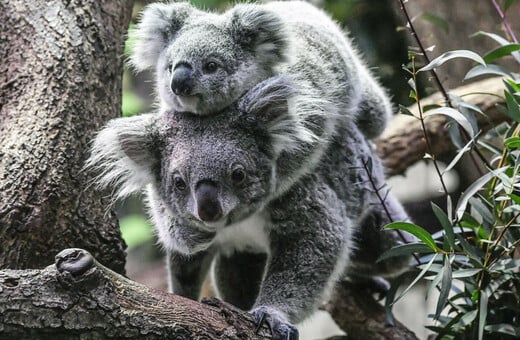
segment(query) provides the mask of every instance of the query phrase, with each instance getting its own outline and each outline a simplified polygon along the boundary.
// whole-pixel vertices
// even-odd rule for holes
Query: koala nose
[[[192,75],[192,68],[187,64],[180,64],[175,67],[172,77],[171,82],[171,88],[173,92],[177,95],[190,95],[193,89],[194,81]]]
[[[203,181],[198,183],[195,190],[195,195],[197,203],[198,214],[200,219],[205,222],[213,222],[217,220],[222,217],[222,211],[218,197],[218,189],[216,185],[212,182],[208,181]]]

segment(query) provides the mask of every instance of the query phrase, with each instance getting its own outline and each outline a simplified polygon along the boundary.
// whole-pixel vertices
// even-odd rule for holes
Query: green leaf
[[[506,77],[513,78],[513,75],[506,69],[500,66],[492,64],[486,65],[477,65],[472,68],[468,71],[464,77],[464,80],[468,80],[479,76],[488,75],[493,75],[493,76],[497,75]]]
[[[505,82],[506,87],[508,88],[511,93],[520,92],[520,83],[515,82],[513,79],[506,79]]]
[[[485,328],[486,331],[492,333],[499,333],[511,335],[515,337],[516,338],[520,338],[520,327],[514,327],[514,326],[510,324],[503,323],[501,324],[486,325]]]
[[[503,46],[510,44],[511,42],[499,35],[492,33],[481,31],[480,31],[476,33],[472,36],[478,36],[480,35],[488,37],[492,39],[498,43]],[[516,61],[520,62],[520,53],[516,51],[517,52],[512,52],[513,57],[517,60]]]
[[[469,142],[460,149],[452,160],[448,165],[442,172],[442,176],[448,172],[455,166],[465,153],[466,153],[471,150],[473,145],[474,145],[477,138],[479,137],[480,133],[477,133]]]
[[[476,317],[478,313],[478,311],[476,310],[472,310],[472,311],[465,313],[460,320],[460,322],[463,326],[467,326],[471,324]]]
[[[407,243],[409,244],[404,244],[396,246],[386,251],[378,258],[376,262],[378,263],[387,259],[390,258],[410,255],[414,253],[431,253],[432,249],[428,246],[423,243]]]
[[[435,204],[436,203],[431,202],[432,209],[434,213],[441,225],[444,230],[446,239],[451,249],[455,247],[454,237],[453,226],[451,222],[449,220],[447,216],[441,208]]]
[[[452,273],[452,277],[453,279],[457,279],[469,277],[473,276],[477,274],[483,270],[481,269],[478,268],[474,269],[463,269],[457,270]]]
[[[426,112],[425,116],[439,115],[438,114],[447,116],[453,119],[465,129],[472,138],[475,134],[471,125],[469,121],[463,114],[456,110],[452,108],[446,107],[442,107]]]
[[[504,141],[504,146],[508,148],[508,149],[512,149],[519,148],[520,146],[520,137],[516,136],[514,136],[512,137],[506,138]]]
[[[507,91],[503,91],[506,99],[507,109],[506,114],[517,122],[520,122],[520,107],[518,103],[516,101],[513,95]]]
[[[438,319],[447,302],[449,294],[451,289],[452,283],[452,274],[451,263],[449,259],[449,256],[445,255],[444,258],[444,264],[442,278],[441,287],[438,299],[437,304],[434,320]]]
[[[441,248],[440,250],[435,243],[434,239],[432,238],[431,234],[421,227],[415,224],[407,222],[394,222],[389,224],[384,227],[386,229],[395,229],[402,230],[408,232],[416,237],[423,242],[435,252],[441,252]]]
[[[520,196],[519,196],[515,194],[508,194],[508,195],[515,203],[520,204]]]
[[[449,25],[447,21],[440,17],[430,13],[426,12],[421,14],[420,15],[416,17],[427,21],[442,29],[447,33],[449,32]]]
[[[487,292],[483,291],[481,291],[480,297],[479,310],[479,314],[478,335],[478,339],[481,340],[483,339],[483,336],[486,318],[487,318],[488,302],[488,296]]]
[[[455,50],[449,51],[444,53],[430,62],[430,63],[418,70],[420,72],[429,71],[438,67],[450,60],[456,58],[463,58],[472,60],[480,64],[485,65],[484,59],[474,52],[467,50]]]
[[[470,198],[476,194],[487,182],[500,173],[504,172],[508,167],[506,166],[487,173],[483,176],[478,179],[469,187],[464,192],[459,199],[458,203],[456,207],[456,211],[457,219],[460,220],[465,212],[467,204]]]
[[[511,54],[512,52],[520,50],[520,44],[511,43],[511,44],[504,45],[496,48],[488,53],[483,57],[484,61],[487,63],[493,62],[495,60]]]
[[[416,277],[403,291],[393,302],[394,304],[404,296],[427,272],[434,262],[439,255],[440,254],[435,254],[428,263],[424,266],[422,270]]]
[[[399,109],[402,114],[410,116],[414,116],[414,114],[406,107],[400,104],[399,105]]]

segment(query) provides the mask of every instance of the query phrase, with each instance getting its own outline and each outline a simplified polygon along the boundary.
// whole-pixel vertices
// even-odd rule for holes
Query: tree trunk
[[[101,261],[118,272],[124,272],[124,247],[114,214],[108,214],[107,201],[88,188],[86,174],[80,170],[88,154],[88,144],[94,134],[108,119],[120,116],[123,55],[123,43],[132,8],[132,1],[59,0],[47,1],[1,0],[0,6],[0,268],[40,268],[51,263],[54,255],[64,248],[81,247],[90,251]]]

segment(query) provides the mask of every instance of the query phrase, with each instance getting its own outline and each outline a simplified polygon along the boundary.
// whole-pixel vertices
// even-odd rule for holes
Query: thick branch
[[[399,114],[393,119],[381,137],[376,141],[377,151],[387,167],[390,175],[402,174],[409,167],[424,158],[427,150],[420,122],[417,118]],[[463,97],[464,100],[478,106],[486,115],[477,114],[476,118],[480,129],[485,132],[503,121],[507,120],[506,116],[499,111],[497,104],[503,103],[503,92],[504,86],[501,78],[491,78],[460,87],[450,92]],[[446,116],[440,115],[428,116],[425,122],[428,135],[431,139],[432,151],[436,157],[456,150],[450,139]],[[421,106],[436,104],[443,105],[443,98],[438,93],[421,100]],[[408,108],[418,116],[416,105]]]
[[[260,329],[259,334],[255,334],[255,326],[252,316],[218,300],[210,299],[200,303],[174,295],[151,289],[129,280],[101,265],[86,251],[79,249],[67,249],[57,255],[55,264],[40,270],[0,270],[0,333],[8,336],[12,339],[48,339],[52,335],[52,339],[90,338],[95,339],[121,338],[152,339],[271,339],[267,325]]]
[[[333,296],[325,307],[339,327],[348,333],[348,339],[368,339],[377,340],[392,339],[413,340],[417,339],[415,334],[398,321],[393,327],[387,325],[385,309],[374,299],[370,291],[365,287],[350,284],[346,280],[336,285]]]

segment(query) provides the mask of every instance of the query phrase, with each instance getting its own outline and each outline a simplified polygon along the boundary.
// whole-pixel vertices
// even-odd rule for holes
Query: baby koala
[[[137,71],[154,70],[156,78],[156,89],[160,102],[161,111],[189,112],[199,115],[209,115],[220,111],[231,104],[258,83],[274,75],[287,75],[300,90],[299,95],[309,102],[313,100],[318,112],[304,112],[298,106],[298,98],[288,109],[297,113],[303,124],[317,125],[316,129],[319,135],[327,134],[337,115],[345,116],[355,121],[367,138],[374,138],[380,134],[391,112],[390,102],[386,94],[361,60],[351,41],[337,24],[325,13],[307,2],[291,1],[260,4],[238,4],[221,14],[198,10],[188,3],[153,3],[146,7],[134,33],[136,40],[130,62]],[[316,119],[316,115],[326,110],[328,115],[325,119]],[[334,105],[324,105],[323,101]]]
[[[323,151],[302,165],[297,159],[286,156],[288,151],[305,145],[306,128],[290,110],[291,103],[298,94],[290,79],[280,76],[270,78],[256,85],[235,103],[218,113],[204,116],[184,112],[170,111],[112,120],[95,138],[88,166],[99,171],[98,182],[104,186],[112,186],[119,198],[146,187],[151,216],[160,242],[167,252],[171,292],[194,299],[198,298],[202,283],[213,262],[213,280],[219,297],[253,314],[258,323],[268,322],[273,332],[273,339],[298,339],[298,332],[294,325],[312,314],[327,296],[336,281],[346,274],[361,277],[382,275],[387,276],[400,272],[408,265],[408,257],[395,258],[389,261],[374,262],[382,252],[401,242],[394,233],[380,230],[381,226],[393,220],[408,220],[407,216],[400,204],[391,193],[386,197],[387,215],[373,190],[369,178],[380,188],[384,183],[383,167],[367,140],[353,121],[343,116],[338,118],[329,138],[323,141]]]

